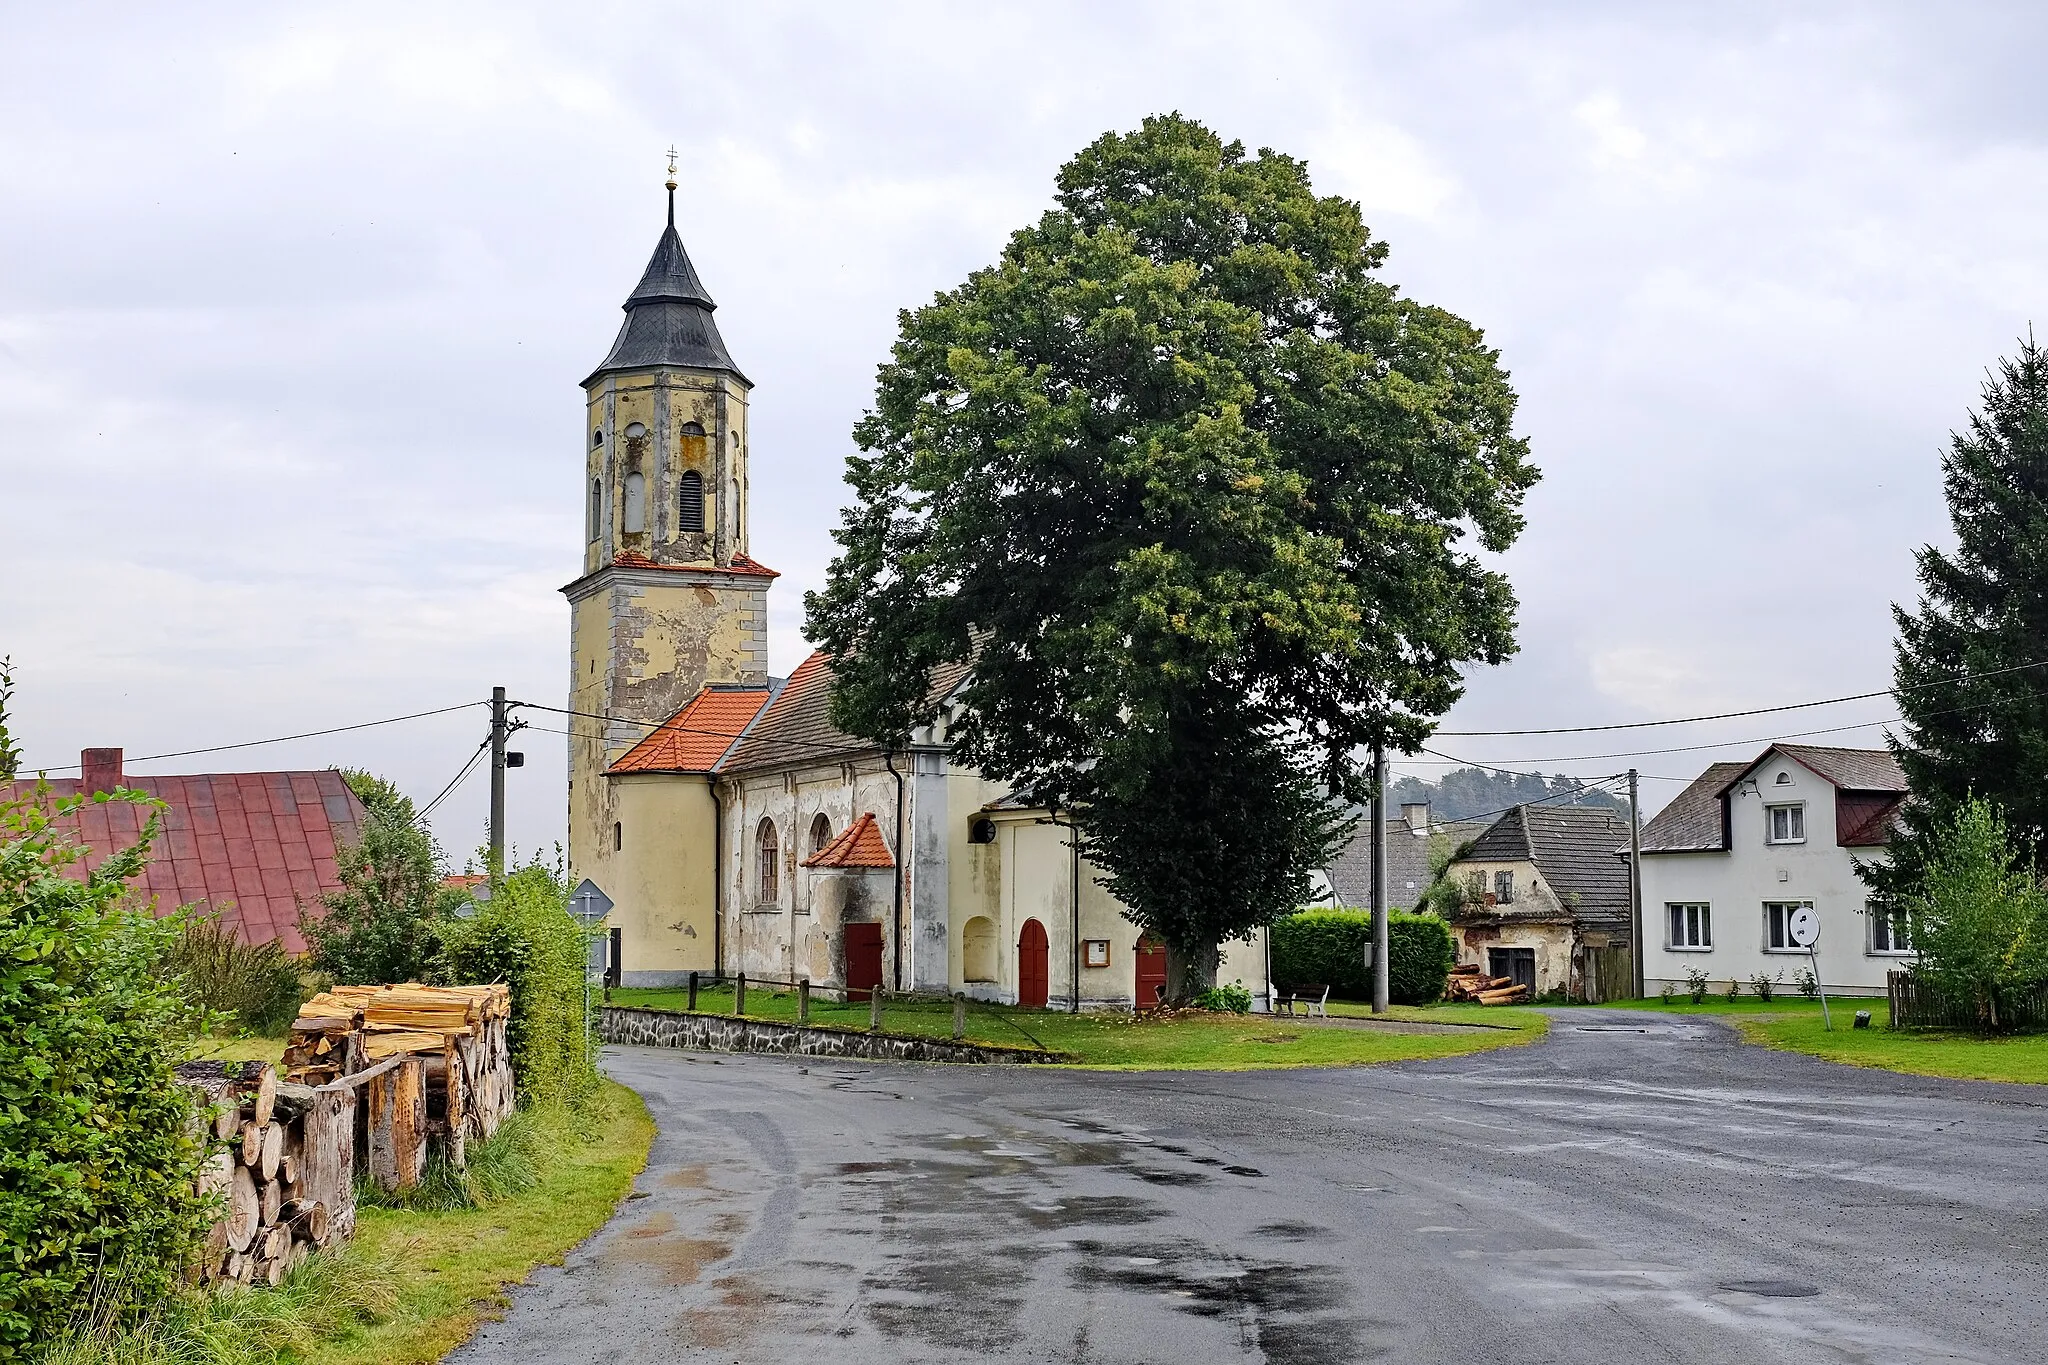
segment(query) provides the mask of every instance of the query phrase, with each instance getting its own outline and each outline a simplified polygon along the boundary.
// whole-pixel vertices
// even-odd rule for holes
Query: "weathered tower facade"
[[[714,303],[700,281],[675,230],[674,177],[670,177],[668,222],[639,283],[625,302],[626,319],[607,357],[587,379],[581,497],[585,546],[582,576],[564,588],[572,614],[570,785],[571,867],[590,868],[605,862],[623,836],[608,766],[709,684],[763,685],[766,681],[766,593],[775,575],[747,557],[748,381],[729,356],[713,319]]]

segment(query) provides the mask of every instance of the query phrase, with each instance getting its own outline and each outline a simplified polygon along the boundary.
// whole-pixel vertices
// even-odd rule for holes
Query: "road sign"
[[[614,907],[614,902],[593,882],[586,877],[569,896],[569,911],[587,928],[595,925],[604,919]]]
[[[1814,908],[1809,905],[1802,905],[1793,910],[1789,918],[1788,931],[1793,945],[1802,948],[1811,948],[1816,944],[1820,934],[1820,920]]]

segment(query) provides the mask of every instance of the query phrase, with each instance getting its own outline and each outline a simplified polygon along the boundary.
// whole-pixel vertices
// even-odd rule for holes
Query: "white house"
[[[1704,971],[1719,991],[1732,978],[1744,986],[1759,972],[1791,987],[1808,967],[1808,954],[1789,939],[1788,919],[1799,906],[1810,905],[1820,914],[1819,978],[1828,990],[1849,994],[1882,994],[1888,974],[1910,957],[1903,925],[1867,912],[1868,891],[1854,864],[1880,860],[1908,788],[1902,772],[1888,751],[1778,744],[1749,763],[1715,763],[1644,827],[1641,837],[1646,988],[1655,993],[1667,981],[1683,990],[1689,970]]]

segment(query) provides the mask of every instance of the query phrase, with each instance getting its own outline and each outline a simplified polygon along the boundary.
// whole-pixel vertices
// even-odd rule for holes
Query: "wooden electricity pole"
[[[1375,742],[1372,755],[1372,790],[1369,809],[1371,834],[1370,861],[1371,877],[1370,900],[1373,951],[1372,970],[1372,1013],[1386,1013],[1390,1004],[1389,966],[1389,932],[1388,893],[1385,851],[1385,790],[1386,768],[1383,743]]]

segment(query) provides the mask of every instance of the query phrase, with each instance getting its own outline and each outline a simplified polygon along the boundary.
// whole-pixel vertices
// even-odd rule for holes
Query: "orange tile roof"
[[[780,573],[764,566],[744,555],[736,555],[729,567],[712,564],[686,564],[658,562],[637,551],[626,551],[615,555],[613,566],[681,572],[723,572],[746,576],[777,578]]]
[[[808,868],[890,868],[896,865],[893,857],[872,813],[865,813],[822,850],[803,861],[801,865]]]
[[[653,730],[607,770],[612,774],[639,772],[711,772],[771,698],[768,688],[706,688],[659,728]]]

